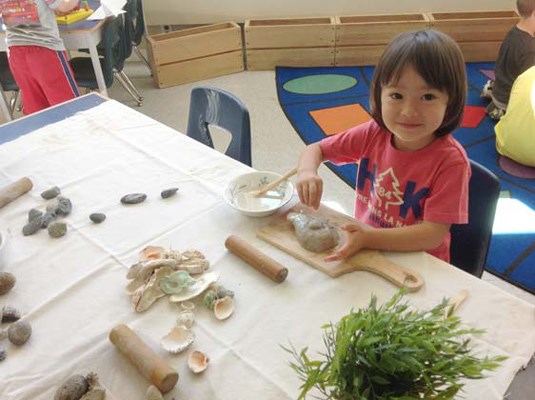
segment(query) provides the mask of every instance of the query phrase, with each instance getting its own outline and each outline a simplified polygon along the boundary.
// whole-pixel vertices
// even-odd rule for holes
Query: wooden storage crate
[[[228,22],[180,30],[162,34],[152,35],[147,38],[149,57],[155,82],[159,88],[163,88],[206,79],[242,71],[244,70],[242,40],[240,27],[235,22]]]
[[[252,70],[271,70],[278,66],[334,66],[335,26],[333,17],[318,17],[316,18],[295,18],[246,20],[244,28],[245,33],[247,69]]]
[[[519,15],[514,11],[476,11],[472,12],[454,12],[432,13],[427,14],[430,21],[430,27],[443,32],[452,37],[459,45],[464,55],[466,61],[495,61],[497,57],[500,45],[506,34],[519,20]]]
[[[339,66],[358,65],[371,65],[376,64],[386,45],[390,42],[393,37],[402,32],[412,30],[424,30],[429,28],[429,20],[427,15],[422,13],[410,14],[374,15],[348,16],[339,16],[335,18],[336,23],[335,54],[335,65]]]

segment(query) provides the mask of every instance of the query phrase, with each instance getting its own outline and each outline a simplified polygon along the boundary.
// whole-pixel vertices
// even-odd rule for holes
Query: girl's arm
[[[305,148],[300,157],[298,167],[298,176],[296,184],[300,200],[304,204],[315,209],[318,209],[320,204],[323,188],[323,182],[317,171],[324,159],[322,151],[318,143],[314,143]]]
[[[430,222],[425,221],[420,224],[396,228],[385,228],[371,229],[355,224],[344,225],[342,229],[346,232],[347,240],[342,246],[334,251],[330,256],[326,257],[325,261],[336,261],[348,258],[363,249],[373,249],[391,251],[423,251],[433,249],[439,246],[446,236],[450,228],[451,224]]]

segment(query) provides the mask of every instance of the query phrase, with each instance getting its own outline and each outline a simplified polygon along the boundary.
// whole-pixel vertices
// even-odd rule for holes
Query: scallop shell
[[[175,326],[168,334],[161,338],[160,343],[163,348],[167,351],[174,354],[180,353],[190,346],[193,342],[195,338],[194,332],[187,328],[183,326]]]
[[[229,296],[226,296],[222,298],[215,300],[214,305],[214,309],[213,309],[215,317],[219,320],[224,320],[228,318],[233,314],[234,308],[234,302],[233,298]]]
[[[160,259],[165,258],[164,256],[165,252],[165,248],[161,246],[155,246],[149,245],[140,251],[139,256],[140,261],[148,260],[153,259]]]
[[[155,385],[150,385],[146,392],[146,399],[149,400],[164,400],[164,398],[162,394]]]
[[[136,311],[141,312],[147,309],[158,299],[166,295],[161,289],[160,284],[161,280],[174,272],[170,267],[162,267],[155,271],[147,284],[137,289],[132,296],[132,303]]]
[[[172,295],[169,297],[170,301],[176,303],[185,301],[193,298],[203,293],[211,284],[215,282],[219,279],[220,273],[215,271],[207,273],[199,277],[194,284],[185,290],[178,294]]]
[[[189,310],[182,310],[178,315],[177,320],[176,322],[177,326],[183,326],[189,329],[192,328],[195,322],[195,315],[193,311]]]
[[[188,366],[192,372],[197,374],[203,372],[207,368],[209,361],[209,357],[205,354],[199,351],[193,351],[188,358]]]

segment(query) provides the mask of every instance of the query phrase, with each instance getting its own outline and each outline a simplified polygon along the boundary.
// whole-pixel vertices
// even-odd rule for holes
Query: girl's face
[[[448,94],[435,88],[430,87],[411,65],[403,70],[398,82],[393,82],[382,86],[381,94],[382,112],[382,117],[386,127],[394,134],[394,147],[402,151],[414,151],[425,147],[435,140],[435,131],[442,125],[448,103]]]

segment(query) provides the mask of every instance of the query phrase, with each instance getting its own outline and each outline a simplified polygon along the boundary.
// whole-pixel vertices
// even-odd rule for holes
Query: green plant
[[[312,360],[307,355],[308,347],[298,352],[290,343],[290,348],[282,346],[284,350],[293,355],[295,361],[290,364],[303,382],[298,400],[304,399],[309,391],[315,388],[327,399],[346,400],[373,400],[452,399],[463,386],[461,378],[475,379],[484,378],[483,371],[496,369],[506,357],[501,356],[478,358],[473,355],[469,334],[481,334],[482,330],[460,328],[461,320],[453,315],[447,299],[428,311],[411,310],[406,302],[402,301],[404,291],[400,291],[382,306],[377,306],[377,298],[373,295],[368,308],[352,311],[335,324],[323,325],[325,353],[320,353],[321,359]]]

